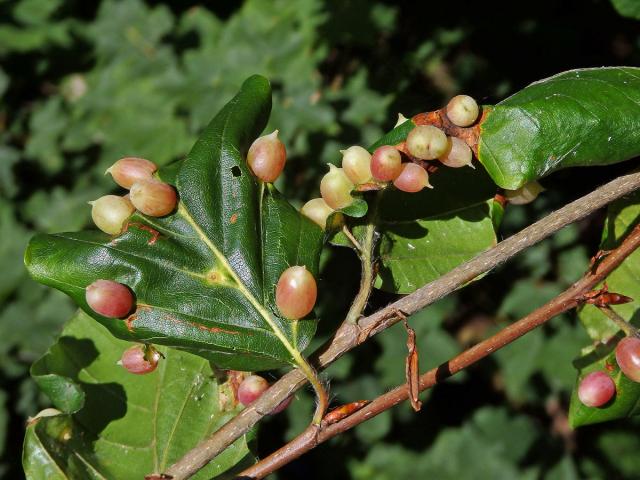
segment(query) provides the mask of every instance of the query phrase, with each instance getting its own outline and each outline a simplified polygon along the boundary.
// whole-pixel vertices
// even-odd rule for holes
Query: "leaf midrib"
[[[196,382],[192,380],[189,390],[185,396],[179,411],[174,420],[172,428],[168,438],[165,444],[163,453],[162,458],[160,461],[160,471],[164,470],[167,463],[167,458],[174,435],[181,418],[183,414],[190,396],[196,386]],[[202,363],[196,375],[196,376],[202,374],[204,366]]]
[[[292,345],[281,330],[280,330],[264,307],[246,287],[229,263],[226,258],[217,248],[192,217],[184,204],[181,201],[178,208],[178,213],[188,222],[200,238],[211,251],[236,284],[235,287],[241,294],[245,296],[256,310],[264,319],[276,336],[289,352],[295,360],[301,354]]]

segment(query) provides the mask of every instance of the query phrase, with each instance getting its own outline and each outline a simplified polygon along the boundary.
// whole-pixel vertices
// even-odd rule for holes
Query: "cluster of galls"
[[[133,293],[128,287],[120,283],[110,280],[99,279],[85,288],[85,299],[88,306],[95,312],[102,316],[109,318],[124,318],[132,311],[135,302]],[[134,345],[123,352],[121,360],[117,363],[131,373],[138,374],[145,374],[154,372],[162,355],[152,345]]]
[[[126,196],[107,195],[88,203],[92,205],[92,218],[97,228],[110,235],[118,235],[126,228],[126,224],[131,215],[137,210],[148,216],[159,217],[167,215],[175,209],[178,199],[174,187],[156,179],[154,175],[158,167],[151,161],[135,157],[125,157],[116,162],[104,173],[110,173],[117,184],[130,191]],[[98,279],[85,289],[85,299],[89,307],[98,314],[108,318],[124,318],[132,311],[134,304],[134,295],[127,286],[111,280]],[[135,345],[125,351],[118,363],[128,371],[135,374],[145,374],[154,371],[162,355],[150,345]]]
[[[146,215],[158,217],[167,215],[175,209],[178,195],[173,187],[154,178],[157,168],[154,163],[140,158],[128,157],[119,160],[107,171],[120,186],[131,191],[125,196],[108,195],[92,202],[92,217],[97,227],[106,233],[113,235],[120,234],[126,227],[126,222],[136,209]],[[276,306],[283,317],[292,320],[298,320],[308,315],[314,308],[317,296],[317,286],[313,275],[303,266],[292,266],[283,271],[275,288]],[[134,310],[135,300],[132,291],[125,285],[111,280],[99,279],[85,288],[85,302],[96,313],[107,318],[125,318]],[[261,137],[254,141],[247,154],[248,166],[258,179],[265,182],[273,182],[283,170],[286,159],[286,149],[278,137],[277,130],[271,134]],[[161,357],[160,353],[150,345],[135,345],[124,352],[119,364],[131,373],[146,374],[155,370]]]
[[[406,192],[418,192],[427,187],[431,188],[427,171],[420,165],[411,161],[403,161],[403,156],[397,147],[386,145],[378,148],[372,154],[358,145],[343,150],[342,168],[330,165],[330,171],[321,179],[320,188],[322,197],[310,200],[302,208],[300,212],[324,229],[328,217],[335,211],[348,207],[354,200],[352,193],[355,189],[385,188],[392,182],[396,189]],[[175,210],[178,200],[175,188],[153,177],[158,167],[152,162],[143,158],[127,157],[117,161],[106,173],[110,173],[117,184],[130,191],[126,196],[106,195],[92,202],[92,218],[99,229],[111,235],[118,235],[125,229],[127,220],[137,210],[146,215],[156,217],[165,216]],[[417,160],[438,160],[446,166],[455,168],[472,165],[472,151],[465,142],[455,137],[448,137],[437,126],[415,126],[406,138],[405,150]],[[317,296],[317,286],[313,275],[303,266],[292,266],[282,272],[275,289],[276,306],[282,317],[294,321],[305,317],[313,310]],[[125,318],[131,313],[135,302],[133,294],[128,287],[115,281],[99,279],[86,288],[86,302],[93,311],[107,318]],[[258,180],[273,183],[283,171],[286,161],[286,149],[276,132],[260,137],[253,142],[247,153],[247,165]],[[125,351],[119,363],[130,372],[138,374],[150,373],[155,370],[161,356],[151,345],[136,345]],[[446,107],[446,115],[452,123],[460,127],[470,126],[478,119],[479,109],[474,99],[464,94],[453,98]],[[265,390],[266,381],[260,382],[253,376],[247,379],[246,389],[250,391]],[[537,195],[539,186],[534,186],[532,191],[526,189],[524,196],[528,202]],[[241,403],[245,404],[244,393],[239,393]]]
[[[317,286],[313,275],[303,266],[292,266],[283,271],[277,283],[275,293],[276,305],[281,315],[290,320],[298,320],[306,316],[312,311],[317,299]],[[260,137],[253,142],[247,153],[247,164],[254,175],[262,182],[273,182],[279,177],[283,170],[286,162],[286,148],[279,139],[277,129],[273,133]]]
[[[394,146],[386,145],[378,148],[371,154],[361,146],[352,146],[340,152],[343,154],[341,168],[329,164],[329,172],[321,179],[320,186],[321,198],[314,198],[304,205],[301,212],[324,229],[328,217],[335,211],[349,207],[355,201],[351,193],[355,190],[382,189],[391,184],[399,190],[410,193],[419,192],[426,187],[431,188],[427,171],[420,165],[412,161],[403,161],[403,156],[400,150]],[[418,160],[438,160],[446,166],[456,168],[472,165],[472,151],[464,141],[456,137],[449,137],[440,129],[434,126],[422,125],[414,128],[406,138],[405,148],[409,155]],[[457,126],[464,127],[472,125],[478,118],[479,108],[474,99],[465,95],[458,95],[449,102],[446,109],[449,120]]]
[[[317,296],[317,286],[313,275],[303,266],[293,266],[288,268],[281,274],[275,289],[276,306],[283,317],[292,320],[297,320],[306,316],[313,310]],[[133,309],[135,304],[134,295],[128,287],[122,284],[111,280],[99,279],[85,288],[85,299],[88,306],[95,312],[103,317],[120,319],[127,317]],[[135,345],[124,352],[119,364],[131,373],[144,374],[154,371],[162,355],[150,345]]]
[[[88,203],[92,204],[92,218],[96,226],[102,231],[111,235],[119,235],[124,228],[129,217],[137,210],[148,216],[159,217],[167,215],[175,209],[178,200],[176,192],[172,186],[158,180],[153,176],[158,167],[152,162],[145,159],[133,157],[127,157],[119,160],[104,173],[110,173],[115,182],[122,187],[129,190],[129,194],[123,196],[107,195]]]
[[[313,275],[303,266],[292,266],[283,271],[277,283],[275,292],[276,306],[283,317],[290,320],[298,320],[306,316],[312,311],[317,299],[317,286]],[[286,148],[278,136],[278,129],[270,134],[259,137],[251,145],[247,154],[247,164],[254,175],[262,182],[273,182],[279,177],[283,170],[286,162]]]
[[[616,387],[614,382],[607,372],[600,370],[588,374],[581,380],[578,389],[578,398],[585,405],[589,407],[600,407],[606,405],[616,395]],[[620,341],[616,347],[615,352],[616,361],[623,374],[633,382],[640,382],[640,339],[635,335],[631,335],[626,337]]]

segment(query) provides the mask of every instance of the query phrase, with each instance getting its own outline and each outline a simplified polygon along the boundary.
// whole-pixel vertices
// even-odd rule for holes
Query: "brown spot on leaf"
[[[127,232],[131,227],[135,227],[139,229],[147,232],[151,234],[151,237],[146,244],[151,245],[155,244],[158,239],[160,235],[160,232],[148,226],[138,222],[128,222],[125,226],[122,233]]]
[[[238,214],[234,213],[230,218],[231,225],[236,223],[238,218]]]
[[[225,276],[218,270],[214,269],[209,271],[206,274],[206,279],[208,283],[213,284],[220,284],[224,283],[225,279]]]
[[[188,321],[184,321],[174,317],[170,315],[166,315],[162,318],[176,324],[184,325],[188,325],[203,331],[206,331],[212,333],[221,333],[233,335],[239,335],[242,333],[238,331],[224,329],[219,327],[210,327],[200,323],[196,322]],[[252,335],[248,331],[245,335]]]
[[[137,314],[135,313],[133,314],[131,314],[125,321],[125,323],[129,332],[134,332],[133,323],[137,318]]]
[[[188,322],[192,325],[196,327],[201,330],[210,332],[211,333],[224,333],[228,334],[237,335],[241,333],[237,331],[228,330],[217,327],[208,327],[205,325],[194,322]]]
[[[137,320],[138,313],[142,311],[149,311],[152,309],[148,306],[142,305],[138,305],[135,312],[125,319],[125,323],[129,332],[134,332],[133,323],[136,319]]]

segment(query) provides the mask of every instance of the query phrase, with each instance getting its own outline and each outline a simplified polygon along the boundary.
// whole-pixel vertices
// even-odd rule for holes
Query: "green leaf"
[[[478,150],[479,158],[495,182],[502,188],[515,189],[530,181],[538,179],[556,170],[569,167],[603,165],[624,161],[640,154],[640,68],[624,67],[608,67],[568,71],[534,83],[491,108],[480,127]]]
[[[63,110],[63,105],[62,98],[56,96],[51,98],[39,109],[31,116],[29,128],[35,133],[30,136],[27,142],[25,150],[26,155],[33,158],[39,159],[42,165],[48,173],[57,173],[64,167],[64,159],[60,147],[60,137],[67,127],[66,116]]]
[[[6,92],[8,88],[10,83],[10,79],[9,77],[1,67],[0,70],[0,99],[3,97]],[[2,146],[3,150],[7,148],[6,146]],[[0,150],[0,154],[2,153]]]
[[[32,281],[26,279],[18,288],[12,302],[8,302],[0,314],[0,337],[3,341],[0,345],[0,362],[3,372],[7,375],[26,374],[31,363],[42,355],[52,343],[66,320],[73,314],[75,308],[66,296],[61,293],[39,285],[34,285]]]
[[[640,383],[634,382],[627,378],[618,367],[615,357],[615,344],[623,337],[619,335],[606,344],[598,344],[595,348],[573,362],[579,372],[574,388],[570,403],[569,414],[569,423],[574,428],[581,426],[609,421],[627,417],[640,413]],[[613,399],[602,407],[587,407],[578,399],[577,392],[579,383],[584,376],[595,371],[604,371],[608,373],[615,383],[616,393]]]
[[[381,264],[375,284],[376,288],[395,293],[410,293],[496,244],[497,239],[495,231],[501,221],[503,209],[494,199],[496,187],[484,170],[480,169],[442,167],[429,179],[435,188],[415,193],[406,193],[392,188],[377,193],[381,199],[373,214],[381,236],[378,246],[378,252]],[[405,121],[368,148],[370,152],[383,145],[395,145],[404,141],[415,125],[412,121]],[[351,228],[355,237],[360,238],[366,223],[371,221],[370,216],[365,219],[353,221]],[[341,231],[330,238],[333,245],[353,246]]]
[[[407,136],[416,126],[414,122],[410,120],[407,120],[386,134],[371,146],[368,150],[371,152],[375,151],[378,147],[386,145],[396,145],[400,143],[405,141]]]
[[[375,284],[376,288],[395,293],[410,293],[428,282],[437,278],[497,243],[495,230],[501,221],[503,210],[494,199],[496,187],[483,169],[441,167],[430,179],[434,187],[417,193],[406,193],[392,188],[377,192],[381,198],[374,212],[364,219],[350,222],[353,235],[359,240],[367,222],[375,222],[381,235],[378,250],[381,265]],[[395,145],[404,141],[409,132],[415,127],[413,121],[405,121],[368,148],[370,152],[383,145]],[[351,243],[341,231],[331,236],[331,244],[352,247]]]
[[[26,25],[35,24],[45,24],[56,10],[61,6],[63,0],[21,0],[16,6],[13,12],[16,20]]]
[[[618,368],[613,349],[622,335],[617,326],[597,308],[591,305],[586,305],[579,310],[578,316],[590,337],[599,343],[574,363],[579,372],[570,405],[570,423],[575,427],[622,418],[640,413],[640,384],[627,379]],[[637,325],[638,298],[640,300],[640,286],[637,279],[640,274],[640,252],[636,251],[625,259],[623,263],[607,277],[607,284],[610,291],[630,296],[637,301],[612,307],[622,318]],[[615,249],[640,219],[640,191],[629,196],[610,205],[605,224],[600,248],[606,250]],[[616,395],[613,401],[601,408],[591,408],[582,404],[577,397],[577,389],[580,379],[589,373],[598,370],[604,370],[610,374],[616,384]]]
[[[629,18],[640,19],[640,3],[636,0],[611,0],[612,4],[619,14]]]
[[[364,217],[367,213],[368,209],[368,204],[366,200],[358,196],[356,196],[351,204],[339,210],[339,212],[351,217],[358,218]]]
[[[15,165],[20,161],[20,154],[18,150],[10,147],[7,145],[0,145],[0,195],[4,198],[11,198],[17,193],[18,187],[13,170]],[[0,70],[0,92],[2,89],[2,73]]]
[[[127,231],[115,239],[96,231],[37,236],[30,242],[24,261],[34,279],[68,293],[89,315],[105,325],[116,337],[177,347],[206,357],[221,367],[252,371],[268,369],[290,362],[307,346],[315,331],[316,320],[309,318],[295,322],[278,317],[274,288],[281,273],[291,265],[304,265],[317,277],[322,231],[284,200],[272,186],[257,182],[247,167],[244,155],[248,146],[264,128],[271,107],[271,89],[265,77],[253,76],[244,83],[241,90],[210,123],[178,171],[176,181],[180,202],[176,212],[164,218],[149,218],[135,213]],[[101,277],[128,285],[136,295],[137,308],[127,321],[108,319],[93,313],[84,299],[85,287]],[[175,171],[172,167],[169,174],[159,174],[168,182]],[[149,229],[159,232],[156,242]]]
[[[217,381],[208,362],[200,357],[169,348],[159,348],[164,357],[155,372],[145,375],[132,375],[116,364],[121,354],[131,344],[114,338],[101,326],[82,313],[78,313],[66,325],[57,343],[33,367],[33,375],[58,408],[82,403],[80,397],[84,398],[84,407],[76,413],[40,418],[28,424],[23,453],[23,466],[28,480],[143,478],[145,474],[163,471],[191,448],[238,413],[238,406],[226,400],[223,391],[227,386]],[[242,437],[194,477],[201,480],[215,477],[250,456],[246,437]],[[45,376],[48,380],[46,384],[41,383]]]
[[[437,278],[483,251],[495,245],[497,240],[492,219],[495,187],[485,172],[480,169],[454,169],[442,167],[429,179],[435,188],[411,194],[393,190],[384,193],[380,208],[380,229],[382,237],[379,246],[381,266],[376,284],[377,288],[396,293],[410,293],[428,282]]]
[[[623,199],[615,202],[609,206],[603,232],[603,237],[600,247],[603,251],[615,249],[640,220],[640,192],[636,192]],[[638,326],[638,319],[634,318],[638,309],[638,301],[640,301],[640,285],[637,280],[640,276],[640,251],[636,250],[624,260],[625,261],[606,278],[609,291],[622,294],[635,299],[636,301],[611,307],[627,321],[632,321]],[[586,304],[578,312],[579,318],[591,338],[596,341],[605,341],[614,335],[619,331],[618,327],[595,306]]]

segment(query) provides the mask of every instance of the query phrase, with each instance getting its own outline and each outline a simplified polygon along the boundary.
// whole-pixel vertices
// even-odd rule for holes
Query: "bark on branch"
[[[576,222],[611,202],[640,188],[640,173],[630,173],[614,180],[575,201],[570,203],[469,261],[461,265],[434,281],[354,324],[344,323],[329,342],[319,349],[311,358],[312,365],[320,371],[347,352],[366,341],[370,337],[388,328],[401,319],[394,313],[399,311],[410,315],[433,303],[542,240],[569,224]],[[281,402],[306,383],[304,375],[297,369],[286,374],[269,388],[259,399],[190,451],[167,470],[166,474],[171,475],[174,480],[183,480],[189,478],[257,423],[264,416],[264,412],[270,412]]]
[[[558,315],[574,308],[583,302],[583,296],[601,282],[631,254],[640,246],[640,225],[637,225],[618,248],[614,250],[592,271],[587,272],[585,276],[562,293],[541,307],[492,336],[437,367],[420,376],[419,383],[420,391],[430,388],[445,379],[474,364],[538,327]],[[313,435],[308,431],[293,440],[274,453],[242,472],[241,479],[260,479],[284,466],[321,443],[372,418],[409,398],[409,391],[405,383],[375,399],[340,422],[322,427]]]

